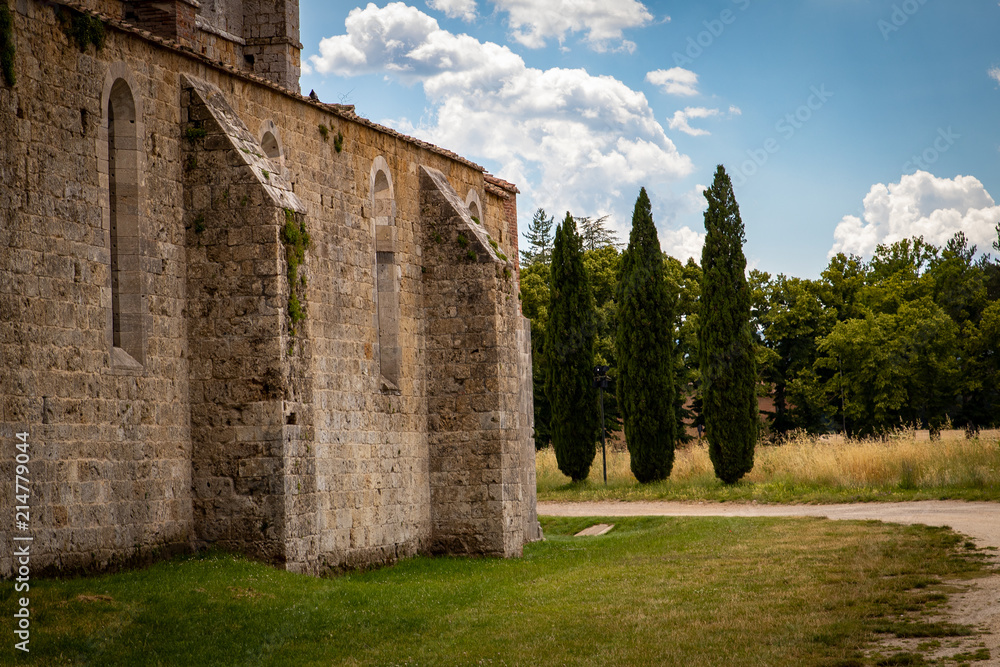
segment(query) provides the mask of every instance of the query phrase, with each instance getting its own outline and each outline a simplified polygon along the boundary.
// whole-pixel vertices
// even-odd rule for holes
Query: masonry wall
[[[181,204],[183,200],[177,149],[178,109],[175,79],[142,42],[110,33],[104,51],[83,53],[62,34],[51,5],[27,1],[15,5],[16,87],[0,87],[0,121],[5,129],[2,159],[0,230],[0,391],[2,395],[0,474],[13,480],[13,433],[25,430],[31,434],[31,530],[35,537],[33,570],[95,568],[189,547],[192,532],[188,366],[185,312],[186,254]],[[140,116],[142,157],[137,177],[143,205],[134,257],[142,281],[135,287],[143,308],[144,360],[139,370],[115,363],[107,329],[111,304],[110,247],[108,217],[106,107],[113,62],[129,62]],[[0,494],[0,540],[10,545],[14,518],[11,493]],[[11,573],[10,549],[0,550],[0,573]]]
[[[185,217],[188,241],[188,280],[193,498],[196,540],[283,564],[289,560],[289,494],[301,490],[300,478],[293,490],[286,482],[302,470],[302,435],[310,433],[311,386],[308,377],[309,346],[296,338],[288,307],[290,293],[285,236],[299,233],[306,225],[304,207],[264,155],[261,147],[216,87],[182,75],[181,106]],[[296,284],[307,278],[304,267],[295,273]]]
[[[106,45],[81,52],[61,32],[50,4],[20,1],[16,21],[18,83],[0,90],[0,126],[9,142],[0,156],[0,314],[0,386],[2,391],[0,475],[13,471],[12,433],[27,429],[33,435],[33,523],[37,566],[58,569],[97,567],[210,543],[233,548],[297,571],[388,562],[446,544],[435,536],[431,462],[429,390],[437,363],[429,358],[431,318],[456,293],[434,292],[441,286],[428,277],[426,222],[420,199],[422,166],[438,171],[459,200],[477,189],[486,210],[482,232],[498,239],[504,222],[487,194],[482,170],[467,161],[370,123],[340,108],[316,104],[138,35],[108,19]],[[145,355],[139,368],[119,364],[107,328],[111,298],[107,165],[101,159],[109,89],[123,79],[135,96],[141,165],[138,172],[139,253]],[[496,406],[485,412],[504,415],[497,438],[498,481],[487,482],[481,511],[498,523],[452,530],[487,530],[481,553],[518,553],[523,536],[525,462],[519,437],[516,287],[501,272],[479,276],[499,301],[491,320],[496,324]],[[376,279],[376,219],[385,205],[392,211],[400,360],[394,388],[382,382]],[[292,325],[284,226],[291,219],[311,236],[301,271],[305,320]],[[391,182],[390,203],[376,206],[371,186],[381,170]],[[7,495],[0,498],[0,539],[9,541],[14,509]],[[269,131],[281,154],[268,159],[261,143]],[[497,262],[510,234],[494,250],[487,239],[480,243]],[[0,574],[9,575],[13,563],[0,552]]]
[[[524,497],[519,474],[522,452],[519,441],[518,364],[515,329],[521,325],[511,261],[500,258],[482,227],[475,223],[441,172],[421,166],[421,195],[427,280],[429,445],[433,551],[448,553],[475,553],[502,556],[520,555],[524,537],[521,513]]]

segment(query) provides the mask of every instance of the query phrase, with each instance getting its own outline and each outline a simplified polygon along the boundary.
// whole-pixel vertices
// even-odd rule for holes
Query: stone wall
[[[63,34],[51,5],[25,1],[15,14],[17,86],[0,88],[0,123],[4,125],[3,176],[0,186],[3,220],[0,229],[0,390],[2,397],[0,476],[13,481],[13,432],[31,433],[31,515],[37,555],[32,568],[99,568],[160,552],[188,548],[192,538],[191,459],[185,287],[186,258],[179,165],[176,161],[178,98],[165,83],[171,78],[146,43],[110,31],[103,52],[83,52]],[[112,289],[107,151],[108,106],[113,83],[125,74],[134,91],[141,159],[136,162],[136,195],[142,198],[137,234],[129,254],[141,282],[130,290],[139,297],[145,338],[141,370],[113,362],[115,349],[107,330],[112,308]],[[12,493],[0,494],[0,542],[10,545],[13,520]],[[0,573],[11,573],[10,549],[0,550]]]
[[[196,537],[200,542],[247,553],[273,562],[287,562],[286,478],[300,458],[299,433],[310,428],[307,407],[311,402],[307,372],[308,347],[291,337],[286,252],[282,234],[289,224],[297,234],[306,224],[304,207],[264,154],[259,143],[238,117],[217,88],[182,75],[181,116],[184,140],[184,197],[188,247],[188,281],[193,499]],[[296,273],[299,280],[307,277],[304,269]]]
[[[519,429],[518,441],[522,449],[522,462],[534,461],[535,456],[534,425],[534,405],[531,348],[531,323],[529,319],[522,316],[517,333],[517,344],[519,359],[518,368],[520,373],[517,385],[518,395]],[[522,516],[525,542],[541,540],[543,536],[537,517],[537,490],[535,465],[525,464],[520,466],[521,484],[524,495],[522,507]]]
[[[62,32],[51,4],[23,0],[16,5],[17,86],[0,88],[0,126],[9,142],[0,156],[0,387],[0,474],[13,476],[12,433],[29,430],[33,440],[35,566],[65,570],[95,567],[213,543],[303,572],[376,563],[431,550],[510,555],[519,552],[534,496],[527,489],[523,410],[519,406],[525,360],[516,347],[521,324],[510,248],[509,213],[495,203],[514,199],[490,194],[481,167],[356,116],[348,107],[318,104],[106,17],[107,43],[81,52]],[[479,338],[447,343],[481,379],[478,396],[455,397],[454,412],[444,411],[431,394],[455,382],[440,374],[441,326],[463,326]],[[123,265],[112,269],[113,184],[134,177],[135,235]],[[472,229],[477,260],[469,265],[435,266],[443,246],[428,241],[429,223]],[[391,386],[384,382],[380,344],[387,339],[379,318],[378,255],[391,281],[398,361]],[[141,344],[135,354],[116,343],[112,303],[133,283]],[[120,121],[135,129],[135,168],[121,173],[111,163]],[[294,280],[288,270],[287,224],[308,232],[311,239]],[[434,454],[452,446],[468,469],[449,480],[435,480]],[[427,173],[436,173],[434,192],[448,192],[446,212],[431,216],[421,207]],[[13,511],[10,495],[0,495],[0,539],[9,543]],[[134,105],[134,124],[119,111],[109,125],[110,110],[126,89]],[[472,190],[479,194],[484,225],[472,224],[464,201]],[[289,298],[300,296],[306,319],[293,321]],[[450,510],[447,489],[456,489],[464,509]],[[12,572],[8,552],[0,552],[0,575]],[[448,444],[434,427],[449,419]],[[459,447],[482,440],[490,443],[472,452]]]
[[[64,0],[55,4],[125,22],[134,27],[183,46],[213,62],[228,68],[254,74],[292,91],[299,92],[300,58],[299,15],[298,0],[205,0],[201,2],[194,0]],[[17,0],[23,7],[28,0]]]
[[[424,226],[425,267],[427,275],[429,444],[433,550],[446,553],[477,553],[502,556],[520,555],[524,537],[521,515],[524,494],[519,473],[523,452],[519,440],[518,353],[515,330],[521,323],[511,262],[500,257],[482,226],[472,220],[466,207],[439,171],[421,166],[421,203]]]

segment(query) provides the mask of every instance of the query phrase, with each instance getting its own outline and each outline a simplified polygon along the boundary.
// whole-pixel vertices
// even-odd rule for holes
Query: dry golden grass
[[[936,498],[1000,499],[1000,431],[983,432],[977,439],[967,439],[958,432],[946,432],[940,440],[930,441],[923,432],[901,431],[884,440],[857,440],[799,435],[789,438],[784,444],[757,446],[754,469],[738,484],[728,488],[716,480],[705,442],[678,449],[670,480],[641,487],[630,473],[628,452],[608,452],[608,488],[603,485],[600,451],[596,457],[587,484],[573,486],[558,470],[552,448],[537,452],[536,461],[540,496],[564,499],[581,493],[589,497],[704,499],[753,499],[777,502],[815,502],[827,500],[868,500]]]

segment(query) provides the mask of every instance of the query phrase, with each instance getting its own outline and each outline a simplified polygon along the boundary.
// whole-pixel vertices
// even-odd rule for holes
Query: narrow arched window
[[[265,120],[262,123],[258,133],[261,147],[274,168],[274,172],[286,178],[289,176],[285,165],[285,149],[282,141],[280,127],[272,120]]]
[[[269,131],[264,133],[261,141],[261,145],[267,157],[277,163],[281,157],[281,149],[275,136],[272,132]]]
[[[135,100],[130,85],[120,77],[112,85],[107,100],[106,114],[107,124],[107,161],[111,289],[111,337],[115,361],[120,365],[144,364],[143,308],[140,225],[140,207],[139,140]]]
[[[371,199],[374,221],[376,260],[377,314],[379,353],[379,365],[384,389],[398,390],[401,372],[402,358],[399,338],[400,302],[399,298],[401,275],[396,259],[396,244],[395,205],[391,178],[386,161],[381,157],[376,159],[371,176]]]
[[[485,225],[485,219],[483,213],[483,208],[481,204],[478,192],[474,189],[470,189],[468,192],[465,200],[471,217],[477,222],[482,225]]]

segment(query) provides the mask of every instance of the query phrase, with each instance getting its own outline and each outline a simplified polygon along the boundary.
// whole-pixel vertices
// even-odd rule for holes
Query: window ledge
[[[111,370],[113,374],[130,375],[141,375],[144,370],[143,365],[136,360],[123,349],[118,347],[111,347]]]
[[[401,393],[397,385],[393,383],[386,378],[380,374],[380,385],[382,393],[387,394],[396,395],[400,395]]]

